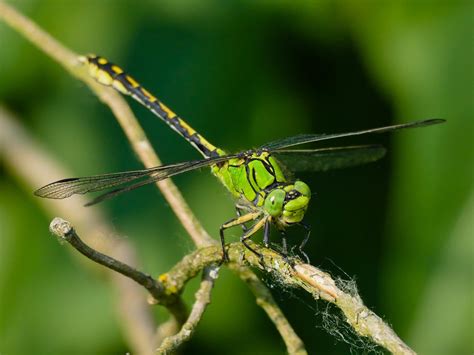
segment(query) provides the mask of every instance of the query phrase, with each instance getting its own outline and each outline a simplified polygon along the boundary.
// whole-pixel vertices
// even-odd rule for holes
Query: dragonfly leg
[[[241,225],[252,220],[254,220],[260,216],[260,213],[249,213],[236,218],[233,218],[225,223],[220,227],[220,237],[223,254],[222,262],[226,262],[230,260],[229,259],[227,252],[225,248],[225,239],[224,232],[225,230],[234,226]]]
[[[221,226],[220,231],[220,237],[222,250],[223,256],[221,262],[222,263],[228,262],[229,260],[229,258],[227,252],[225,248],[225,243],[224,230],[223,226]]]
[[[264,226],[264,231],[263,242],[265,247],[268,248],[269,246],[270,228],[270,220],[267,219]]]
[[[308,241],[310,236],[311,231],[311,227],[308,225],[304,223],[299,223],[306,231],[306,235],[303,240],[300,244],[298,248],[299,252],[303,255],[306,260],[307,263],[310,264],[310,260],[308,256],[303,250],[303,249]]]
[[[274,250],[277,252],[281,255],[288,264],[292,265],[295,263],[291,261],[288,255],[288,248],[287,244],[286,231],[283,229],[279,229],[280,235],[281,233],[282,246],[282,250]]]
[[[242,215],[242,209],[238,206],[236,206],[236,212],[239,219]],[[241,226],[244,233],[248,230],[247,226],[243,223],[242,222]]]
[[[241,236],[240,240],[245,247],[259,257],[261,266],[265,266],[263,264],[263,255],[258,252],[248,245],[246,241],[254,234],[263,227],[268,220],[266,218],[262,218],[256,223],[245,233]]]
[[[280,231],[282,242],[282,250],[281,255],[286,258],[288,257],[288,249],[287,244],[286,231],[282,229]]]

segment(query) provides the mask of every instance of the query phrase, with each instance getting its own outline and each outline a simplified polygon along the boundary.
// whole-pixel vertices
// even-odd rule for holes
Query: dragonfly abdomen
[[[89,55],[81,60],[89,65],[89,74],[101,84],[112,87],[123,94],[132,96],[136,100],[146,107],[170,126],[174,130],[184,138],[204,156],[209,157],[221,156],[225,154],[222,150],[218,149],[198,133],[182,119],[137,82],[136,80],[127,74],[118,66],[110,62],[105,58],[94,55]]]

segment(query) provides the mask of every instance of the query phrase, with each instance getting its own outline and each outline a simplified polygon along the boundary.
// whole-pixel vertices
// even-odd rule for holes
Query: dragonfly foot
[[[279,254],[281,255],[284,261],[292,267],[295,265],[294,258],[291,258],[288,254],[282,253],[280,252]]]
[[[310,258],[308,256],[303,250],[299,249],[299,250],[301,254],[302,255],[303,255],[305,260],[307,264],[311,264]]]
[[[241,238],[241,241],[242,243],[245,247],[259,258],[259,263],[261,267],[265,270],[266,269],[264,260],[264,256],[251,247],[246,243],[244,238]]]
[[[298,249],[301,255],[303,255],[305,259],[307,264],[310,264],[310,260],[308,256],[303,250],[303,249],[308,241],[311,233],[311,227],[308,225],[304,223],[300,223],[300,224],[306,231],[307,232],[305,237],[299,246]]]
[[[219,265],[223,265],[222,264],[230,262],[230,261],[227,250],[224,247],[222,250],[222,258],[219,264]]]
[[[270,247],[272,250],[282,257],[285,262],[292,266],[294,265],[294,262],[291,260],[294,259],[290,257],[286,246],[286,241],[283,248],[283,249],[276,247]]]
[[[298,246],[293,246],[291,249],[291,254],[294,255],[296,254],[296,258],[297,257],[302,254],[303,258],[300,257],[298,258],[304,261],[308,264],[311,264],[310,259],[306,252],[303,251],[301,247],[298,247],[299,255],[294,252],[294,251],[297,247]],[[291,262],[289,263],[294,265],[294,262]]]

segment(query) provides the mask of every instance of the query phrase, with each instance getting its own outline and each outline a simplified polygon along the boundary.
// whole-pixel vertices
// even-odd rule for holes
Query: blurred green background
[[[387,158],[375,164],[346,170],[302,176],[316,194],[305,220],[314,228],[307,250],[313,263],[337,276],[355,279],[365,303],[390,323],[407,343],[422,354],[469,354],[473,352],[474,164],[473,1],[329,1],[262,1],[172,0],[162,1],[24,0],[11,2],[68,47],[80,53],[98,53],[120,64],[213,143],[231,151],[257,146],[269,140],[300,133],[340,132],[435,117],[448,119],[445,125],[346,142],[383,143],[390,149]],[[52,216],[40,209],[31,191],[38,186],[25,186],[4,164],[0,165],[0,354],[124,354],[129,348],[119,330],[113,295],[105,281],[79,263],[71,251],[51,238],[47,227]],[[57,160],[79,176],[141,168],[111,113],[85,87],[5,24],[0,22],[0,99]],[[284,344],[244,284],[224,269],[214,290],[213,300],[197,332],[183,353],[229,354],[284,353]],[[193,248],[188,237],[156,189],[151,185],[101,205],[118,232],[137,247],[143,268],[154,275],[165,271]],[[300,291],[281,291],[269,280],[283,310],[312,354],[348,354],[352,347],[321,330],[324,303],[316,304]],[[233,203],[223,188],[206,170],[177,177],[175,181],[200,220],[215,238],[220,224],[234,215]],[[169,128],[135,103],[131,104],[165,164],[199,158],[198,154]],[[294,241],[301,237],[301,231],[291,230]],[[185,295],[191,301],[193,293],[191,287]],[[352,348],[356,354],[366,350]]]

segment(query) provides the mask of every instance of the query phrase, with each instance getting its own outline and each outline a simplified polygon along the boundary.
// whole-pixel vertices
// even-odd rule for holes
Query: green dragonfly
[[[376,161],[384,156],[386,149],[379,145],[365,145],[311,149],[296,149],[292,147],[304,144],[346,137],[388,132],[401,129],[427,126],[444,122],[442,119],[431,119],[346,133],[324,134],[306,134],[289,137],[268,143],[256,149],[230,154],[210,143],[118,66],[101,57],[94,55],[80,57],[81,62],[88,67],[89,74],[101,84],[112,87],[123,94],[131,96],[165,122],[201,153],[205,159],[196,160],[139,170],[84,177],[63,179],[49,184],[35,191],[36,195],[44,198],[63,199],[78,194],[108,190],[91,201],[86,206],[92,205],[133,189],[183,173],[205,167],[210,167],[212,172],[230,192],[234,198],[237,216],[224,223],[219,230],[223,253],[223,260],[228,260],[225,245],[224,231],[229,228],[240,225],[244,231],[239,240],[250,250],[261,257],[246,241],[263,227],[263,244],[269,246],[270,225],[274,225],[282,234],[282,254],[287,255],[287,245],[284,232],[287,226],[300,225],[306,229],[306,234],[299,246],[300,253],[308,259],[303,249],[310,235],[310,227],[302,222],[304,216],[311,198],[311,190],[305,182],[292,178],[292,172],[303,171],[325,171],[330,169],[343,168]]]

